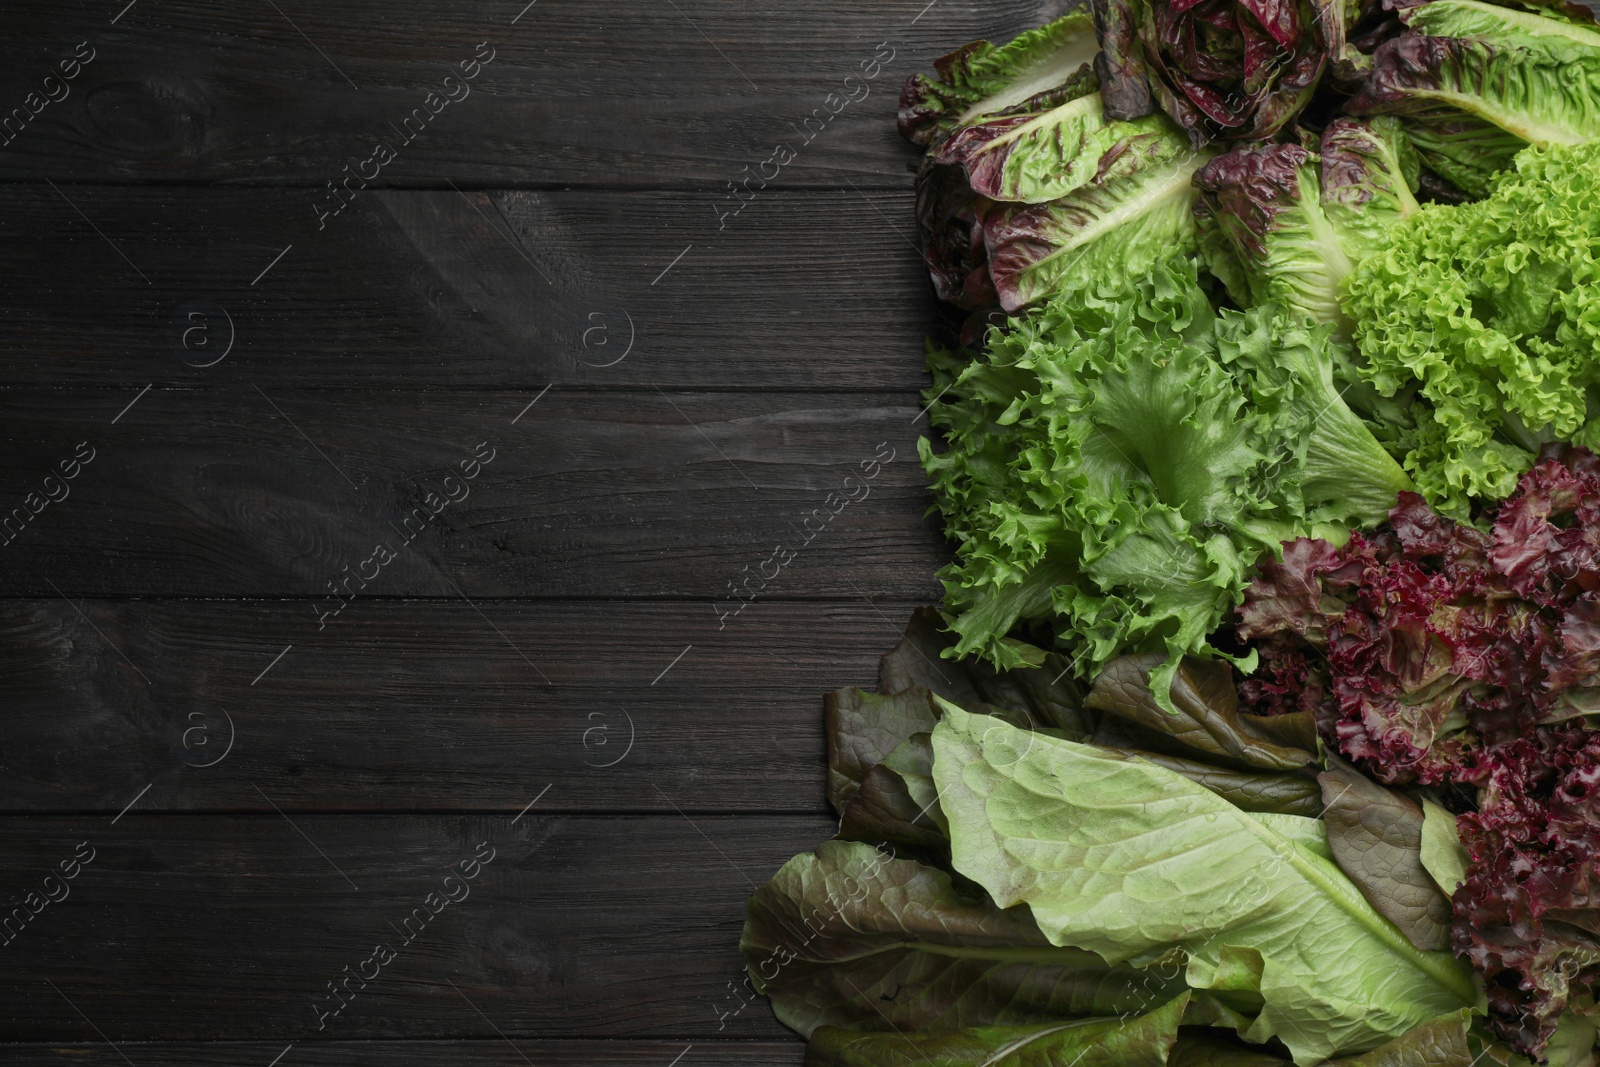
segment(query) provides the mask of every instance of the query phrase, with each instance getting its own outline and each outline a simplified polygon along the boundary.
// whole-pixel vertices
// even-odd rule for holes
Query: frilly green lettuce
[[[939,453],[924,439],[920,452],[958,557],[941,573],[957,642],[949,656],[978,652],[1002,668],[1032,663],[1039,651],[1007,636],[1018,626],[1049,629],[1085,678],[1125,651],[1161,652],[1165,657],[1151,684],[1162,702],[1183,654],[1220,655],[1205,640],[1238,601],[1254,562],[1289,538],[1312,533],[1340,538],[1351,526],[1379,522],[1409,480],[1340,397],[1333,378],[1335,365],[1350,358],[1327,326],[1316,326],[1273,307],[1217,314],[1199,287],[1194,265],[1181,258],[1161,261],[1141,280],[1064,291],[1033,314],[991,334],[988,351],[976,359],[934,351],[930,414],[949,446]]]
[[[1600,445],[1600,410],[1594,403],[1600,383],[1600,144],[1525,149],[1512,170],[1500,175],[1488,200],[1457,206],[1431,205],[1393,229],[1385,248],[1363,260],[1349,280],[1344,306],[1356,323],[1355,340],[1366,363],[1361,373],[1385,396],[1415,386],[1432,405],[1432,419],[1421,419],[1404,465],[1434,508],[1457,519],[1468,519],[1473,500],[1497,500],[1509,495],[1543,443],[1563,439],[1593,448]]]

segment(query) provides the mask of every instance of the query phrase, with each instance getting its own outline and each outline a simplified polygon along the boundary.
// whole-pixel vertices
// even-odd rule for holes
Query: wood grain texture
[[[541,816],[536,807],[513,827],[508,816],[164,816],[132,812],[115,825],[107,817],[13,817],[0,820],[6,892],[13,899],[30,891],[85,839],[95,852],[70,883],[70,895],[43,908],[3,950],[8,1041],[291,1040],[512,1037],[784,1039],[765,1002],[753,999],[742,1011],[732,989],[743,981],[738,949],[744,898],[793,853],[812,847],[834,831],[829,819],[673,815],[628,818]],[[463,893],[442,881],[485,842],[495,851],[466,888],[468,895],[424,922],[404,922],[433,892]],[[365,988],[319,1030],[319,1012],[334,1005],[326,984],[362,967],[381,943],[396,954]]]
[[[483,41],[495,51],[462,100],[445,106],[380,174],[383,184],[688,184],[718,188],[769,156],[774,146],[835,93],[857,95],[780,175],[786,184],[899,181],[912,150],[899,141],[892,122],[901,81],[959,44],[985,34],[1006,38],[1045,21],[1064,5],[1043,0],[946,0],[925,14],[926,1],[760,5],[721,0],[663,5],[642,0],[538,0],[455,5],[368,0],[235,6],[184,0],[141,3],[111,25],[122,2],[8,3],[7,60],[0,83],[4,107],[19,106],[82,40],[96,49],[64,100],[44,108],[0,154],[0,178],[32,180],[289,182],[320,187],[369,153],[376,138],[387,137]],[[894,53],[863,92],[843,80],[862,73],[880,41]]]
[[[7,714],[0,717],[0,811],[118,812],[143,790],[137,811],[229,810],[498,811],[514,814],[539,790],[554,783],[543,810],[642,812],[786,812],[825,815],[822,693],[845,685],[873,685],[879,656],[893,645],[912,605],[756,602],[721,628],[706,603],[536,603],[495,601],[461,602],[358,602],[321,632],[308,602],[0,601],[0,676],[7,680]]]
[[[530,397],[500,393],[305,392],[272,394],[247,386],[198,390],[153,390],[112,425],[136,392],[11,390],[0,395],[0,480],[11,498],[0,511],[21,532],[1,547],[0,596],[311,596],[332,610],[338,589],[371,597],[728,597],[784,544],[796,554],[765,587],[766,596],[886,596],[911,602],[937,594],[931,574],[948,556],[935,524],[922,516],[928,501],[914,445],[922,427],[913,395],[587,393],[553,389],[517,419]],[[85,439],[96,451],[61,503],[48,504],[25,524],[12,514]],[[485,441],[493,461],[465,483],[460,468]],[[422,525],[429,512],[449,492],[468,494]]]
[[[0,385],[187,386],[255,380],[266,390],[336,386],[380,388],[488,386],[536,391],[552,381],[565,385],[823,389],[925,389],[923,342],[934,313],[927,277],[915,247],[909,174],[888,191],[763,192],[732,219],[709,193],[371,191],[319,228],[314,191],[90,187],[77,185],[0,186],[0,306],[6,309]]]
[[[582,1067],[674,1067],[675,1056],[680,1067],[802,1067],[805,1046],[799,1041],[731,1041],[700,1038],[693,1042],[637,1040],[572,1040],[487,1037],[471,1041],[302,1042],[285,1054],[276,1067],[457,1067],[518,1067],[573,1064]],[[286,1046],[262,1042],[196,1043],[125,1043],[120,1047],[135,1064],[160,1064],[164,1067],[266,1067]],[[104,1043],[60,1045],[0,1045],[0,1065],[70,1064],[74,1067],[128,1067],[121,1053]]]

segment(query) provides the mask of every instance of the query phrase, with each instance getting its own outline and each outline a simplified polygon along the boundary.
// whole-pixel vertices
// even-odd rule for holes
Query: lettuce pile
[[[934,612],[923,611],[882,665],[878,693],[844,689],[827,698],[830,796],[841,814],[839,837],[791,860],[751,898],[741,947],[755,988],[768,995],[779,1018],[809,1039],[808,1065],[1246,1065],[1344,1063],[1465,1067],[1493,1044],[1469,1019],[1476,996],[1471,969],[1426,932],[1405,933],[1388,914],[1448,912],[1446,899],[1419,866],[1422,813],[1375,783],[1354,792],[1341,769],[1319,772],[1315,726],[1309,715],[1265,717],[1240,710],[1228,666],[1189,660],[1177,678],[1175,713],[1157,708],[1148,684],[1151,657],[1119,659],[1087,695],[1061,678],[1059,656],[1039,668],[997,672],[974,661],[938,662],[948,641]],[[1407,823],[1412,841],[1395,845],[1394,823]],[[1407,854],[1422,883],[1404,880]]]
[[[838,837],[787,864],[751,898],[742,946],[754,985],[808,1042],[808,1065],[1296,1067],[1595,1067],[1600,1008],[1600,220],[1600,26],[1568,0],[1099,0],[1005,44],[969,43],[905,84],[899,127],[925,153],[916,178],[916,213],[934,290],[949,306],[925,398],[937,439],[919,442],[937,513],[954,546],[940,609],[919,612],[871,691],[843,689],[826,700],[830,798],[840,816]]]

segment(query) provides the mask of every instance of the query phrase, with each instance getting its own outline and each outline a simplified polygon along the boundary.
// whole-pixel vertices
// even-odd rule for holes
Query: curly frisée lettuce
[[[1431,505],[1455,519],[1467,519],[1473,501],[1508,497],[1542,445],[1559,439],[1595,448],[1600,442],[1600,201],[1600,142],[1578,147],[1526,148],[1486,200],[1457,206],[1431,205],[1393,227],[1385,247],[1362,261],[1350,277],[1343,306],[1356,323],[1354,338],[1365,361],[1361,373],[1385,396],[1416,387],[1433,406],[1432,419],[1421,420],[1404,464]]]
[[[1073,651],[1076,671],[1087,678],[1125,651],[1162,653],[1152,686],[1164,708],[1174,670],[1185,653],[1216,656],[1206,638],[1237,603],[1254,562],[1289,537],[1312,533],[1343,539],[1350,526],[1380,522],[1409,480],[1340,397],[1332,379],[1336,362],[1349,358],[1332,332],[1271,307],[1217,314],[1201,291],[1193,264],[1181,258],[1159,262],[1139,281],[1063,291],[1035,313],[992,332],[987,352],[976,358],[933,350],[930,416],[949,444],[939,453],[925,439],[918,446],[957,558],[941,573],[956,644],[946,654],[952,658],[977,652],[1001,668],[1034,663],[1040,650],[1011,639],[1015,628]]]

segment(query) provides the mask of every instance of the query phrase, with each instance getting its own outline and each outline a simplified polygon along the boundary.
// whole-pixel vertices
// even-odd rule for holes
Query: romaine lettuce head
[[[1196,209],[1200,248],[1209,267],[1241,305],[1276,303],[1320,322],[1349,326],[1339,304],[1340,291],[1355,262],[1375,248],[1394,223],[1418,210],[1414,194],[1419,168],[1410,144],[1394,118],[1381,118],[1366,122],[1341,116],[1329,124],[1322,137],[1320,158],[1297,144],[1278,144],[1235,150],[1208,163],[1194,178],[1200,194]]]
[[[1372,75],[1346,108],[1354,115],[1402,115],[1424,162],[1458,187],[1477,198],[1488,194],[1492,176],[1509,165],[1516,152],[1527,145],[1580,144],[1600,131],[1600,29],[1552,9],[1537,13],[1471,0],[1435,0],[1400,12],[1412,32],[1383,43],[1374,54]]]
[[[1064,196],[1041,204],[1005,206],[984,216],[985,237],[995,286],[1003,308],[1012,312],[1061,290],[1074,289],[1108,279],[1119,282],[1143,276],[1158,259],[1195,249],[1192,177],[1208,157],[1191,149],[1182,134],[1160,115],[1108,127],[1120,137],[1096,159],[1093,177]]]
[[[1309,102],[1332,58],[1340,54],[1344,43],[1345,0],[1093,0],[1103,52],[1096,62],[1112,115],[1129,118],[1147,111],[1152,98],[1186,133],[1196,148],[1214,139],[1248,141],[1273,138],[1289,125]]]
[[[905,83],[899,99],[898,130],[913,143],[926,147],[935,145],[962,126],[1011,112],[1042,110],[1041,105],[1052,105],[1093,90],[1092,62],[1098,49],[1090,16],[1074,12],[1026,33],[999,47],[986,40],[973,41],[935,61],[936,77],[914,74]]]

